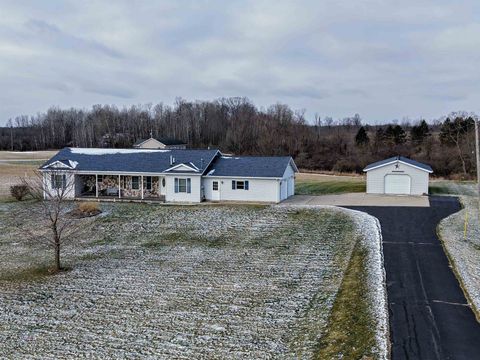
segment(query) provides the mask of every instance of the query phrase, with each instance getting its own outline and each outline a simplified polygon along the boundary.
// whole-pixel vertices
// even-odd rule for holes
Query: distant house
[[[156,139],[156,138],[151,137],[148,139],[141,139],[135,142],[133,146],[134,148],[143,149],[186,149],[186,143],[182,141],[177,139],[165,138]]]
[[[429,174],[433,172],[432,168],[428,165],[401,156],[397,156],[369,164],[363,171],[367,173],[367,193],[380,194],[392,194],[419,195],[428,194],[429,180]]]
[[[215,201],[245,201],[278,203],[293,195],[295,186],[295,173],[299,171],[291,157],[243,157],[225,156],[218,150],[120,149],[64,148],[39,168],[45,177],[45,184],[51,188],[59,188],[68,183],[74,184],[68,194],[69,199],[82,198],[145,200],[198,203],[204,200]]]

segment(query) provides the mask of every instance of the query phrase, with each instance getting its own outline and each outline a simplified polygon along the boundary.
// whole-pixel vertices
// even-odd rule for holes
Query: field
[[[0,151],[0,198],[4,198],[9,196],[9,192],[10,186],[19,183],[19,178],[31,175],[35,169],[39,167],[44,161],[48,159],[56,153],[56,151],[17,152]]]
[[[358,192],[365,192],[366,188],[365,177],[359,176],[347,176],[329,175],[310,173],[300,173],[296,175],[295,193],[299,195],[317,195],[334,194]]]
[[[25,244],[23,227],[35,228],[35,221],[25,214],[27,207],[36,204],[9,202],[0,204],[0,351],[7,358],[85,357],[98,358],[126,357],[219,358],[332,358],[343,354],[344,358],[384,358],[386,353],[386,311],[378,224],[369,216],[340,209],[274,206],[210,206],[180,207],[139,204],[102,204],[103,214],[95,218],[83,219],[82,230],[65,250],[65,262],[72,270],[56,275],[47,275],[50,253],[39,244]],[[15,219],[25,218],[22,226],[17,226]]]

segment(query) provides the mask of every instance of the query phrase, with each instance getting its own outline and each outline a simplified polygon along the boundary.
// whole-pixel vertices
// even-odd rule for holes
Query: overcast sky
[[[243,1],[38,1],[0,0],[0,125],[18,114],[34,114],[53,105],[63,107],[89,107],[97,103],[123,105],[161,102],[172,104],[177,97],[193,100],[211,100],[219,97],[246,96],[261,108],[280,101],[295,109],[306,109],[308,119],[316,114],[338,118],[359,113],[364,120],[372,123],[408,117],[433,119],[454,110],[480,111],[480,0],[414,0],[392,1],[385,0]]]

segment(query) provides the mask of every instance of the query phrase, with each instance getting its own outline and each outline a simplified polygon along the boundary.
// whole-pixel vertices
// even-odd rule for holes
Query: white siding
[[[47,188],[44,194],[51,194],[52,196],[58,191],[52,188],[51,177],[52,174],[61,175],[65,174],[66,176],[67,192],[66,190],[65,197],[67,199],[75,199],[75,192],[77,187],[77,183],[75,181],[75,175],[72,173],[67,171],[63,172],[59,171],[55,171],[54,173],[45,172],[43,173],[44,179],[44,184]]]
[[[419,195],[428,194],[429,174],[428,172],[421,170],[403,163],[398,162],[374,169],[367,172],[367,193],[382,194],[385,192],[385,176],[389,174],[404,174],[410,176],[411,182],[411,195]],[[396,168],[395,164],[399,164],[399,168]]]
[[[282,189],[280,199],[280,201],[282,201],[293,195],[294,195],[295,179],[295,174],[294,170],[291,165],[288,165],[282,178],[281,185]]]
[[[201,176],[193,175],[172,174],[165,176],[166,182],[166,202],[187,202],[196,203],[201,202]],[[175,185],[174,178],[191,178],[191,193],[175,193]]]
[[[202,178],[206,200],[213,200],[212,195],[212,185],[213,181],[219,181],[219,189],[220,201],[240,201],[263,202],[279,202],[279,180],[275,179],[235,178],[225,178],[210,176]],[[249,190],[232,189],[232,180],[242,181],[249,180]]]

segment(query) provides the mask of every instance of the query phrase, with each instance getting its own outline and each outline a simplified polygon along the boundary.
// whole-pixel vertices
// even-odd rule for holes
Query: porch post
[[[118,188],[119,198],[121,198],[121,175],[118,175]]]
[[[99,187],[98,182],[98,174],[95,174],[96,184],[95,188],[96,190],[96,198],[98,198],[99,191],[98,190],[98,185]]]
[[[141,198],[143,201],[144,197],[144,182],[143,184],[144,178],[142,174],[141,176]]]

